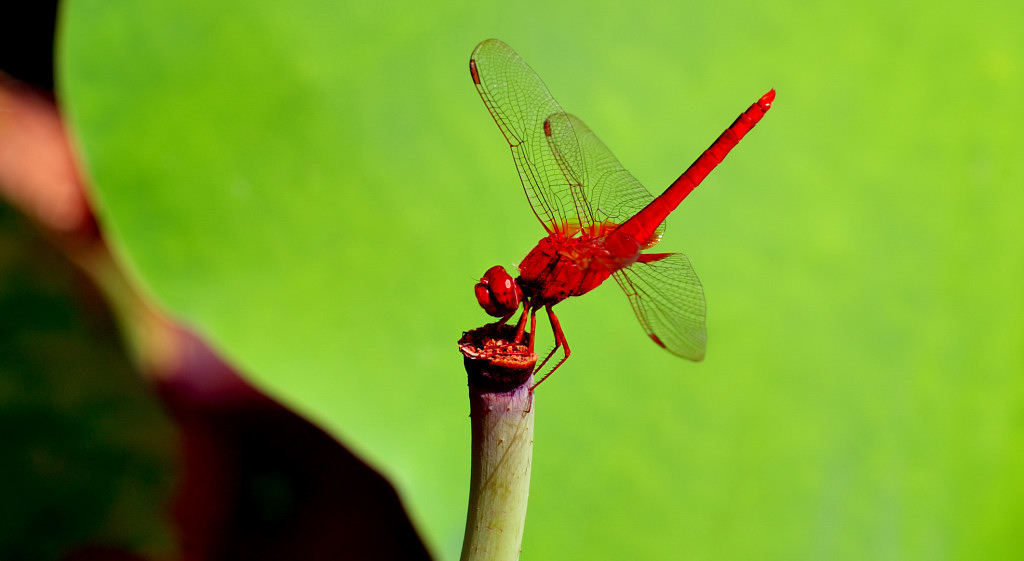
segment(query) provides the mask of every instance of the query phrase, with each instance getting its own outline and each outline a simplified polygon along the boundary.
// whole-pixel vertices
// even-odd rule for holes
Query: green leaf
[[[648,342],[614,284],[557,307],[574,355],[538,392],[535,462],[523,557],[559,559],[715,559],[1018,558],[1024,463],[1019,412],[1024,404],[1024,292],[1017,94],[1023,88],[1019,4],[993,1],[970,6],[861,3],[855,6],[754,3],[627,5],[553,1],[504,3],[204,2],[73,0],[66,5],[60,51],[61,93],[103,223],[123,261],[160,303],[199,330],[261,386],[323,425],[393,481],[432,550],[453,559],[461,543],[469,476],[469,430],[465,382],[455,343],[461,332],[488,321],[472,299],[472,285],[487,267],[520,259],[543,234],[523,197],[507,148],[472,88],[466,62],[476,42],[494,34],[528,59],[565,108],[583,118],[639,180],[658,193],[744,109],[771,86],[779,92],[773,110],[671,217],[660,251],[685,251],[707,291],[709,341],[705,363],[683,363]]]

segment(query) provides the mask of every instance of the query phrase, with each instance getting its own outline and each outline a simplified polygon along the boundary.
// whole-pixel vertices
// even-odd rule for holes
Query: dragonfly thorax
[[[517,282],[523,294],[534,306],[553,305],[571,296],[579,296],[592,290],[609,278],[611,274],[634,263],[639,256],[639,243],[616,239],[614,235],[595,237],[584,236],[569,237],[553,234],[541,240],[519,265],[520,275]]]

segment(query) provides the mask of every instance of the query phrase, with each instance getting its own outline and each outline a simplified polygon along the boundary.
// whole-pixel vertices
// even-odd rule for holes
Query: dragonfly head
[[[490,315],[496,317],[504,317],[516,311],[523,297],[522,291],[516,282],[501,265],[489,268],[479,282],[475,286],[475,295],[480,306]]]

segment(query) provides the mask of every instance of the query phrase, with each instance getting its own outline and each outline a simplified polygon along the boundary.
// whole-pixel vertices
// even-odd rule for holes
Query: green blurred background
[[[428,545],[440,558],[455,558],[461,543],[469,475],[469,430],[464,373],[455,343],[462,331],[489,321],[472,297],[472,284],[491,264],[513,265],[544,235],[522,193],[508,149],[472,87],[466,62],[477,41],[494,36],[506,41],[531,64],[566,109],[581,116],[649,190],[659,193],[747,106],[773,86],[779,97],[768,116],[670,219],[660,250],[686,252],[706,287],[709,351],[700,365],[679,360],[648,342],[614,283],[558,308],[574,357],[538,392],[536,446],[523,559],[1018,559],[1024,530],[1024,174],[1021,169],[1019,93],[1024,85],[1023,7],[1018,2],[941,3],[619,3],[546,1],[416,3],[72,0],[63,11],[58,83],[106,231],[124,263],[155,298],[207,337],[264,388],[324,426],[394,483]]]

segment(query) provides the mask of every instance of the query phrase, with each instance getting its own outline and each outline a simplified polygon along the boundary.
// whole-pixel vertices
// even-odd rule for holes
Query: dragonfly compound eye
[[[479,304],[490,315],[497,317],[503,317],[515,311],[518,307],[522,296],[522,292],[514,280],[502,266],[495,266],[488,270],[475,287],[475,294]]]

